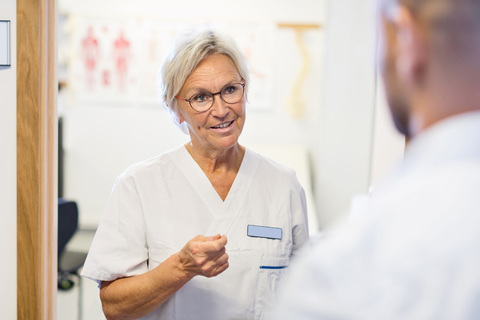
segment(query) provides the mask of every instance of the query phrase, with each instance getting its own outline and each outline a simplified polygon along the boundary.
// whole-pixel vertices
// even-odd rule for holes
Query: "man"
[[[343,226],[327,235],[307,259],[292,268],[292,274],[280,297],[275,319],[480,319],[480,0],[379,0],[380,27],[381,31],[380,65],[389,104],[397,128],[409,138],[403,163],[376,187],[371,195],[365,218]]]

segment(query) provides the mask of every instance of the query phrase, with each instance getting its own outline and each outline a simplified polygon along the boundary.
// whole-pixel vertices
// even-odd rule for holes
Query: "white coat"
[[[373,191],[365,213],[350,224],[346,224],[321,241],[313,253],[290,272],[292,276],[281,295],[274,319],[279,320],[293,319],[306,320],[320,319],[417,320],[433,319],[438,320],[469,320],[480,319],[480,111],[456,116],[436,124],[417,137],[408,145],[404,159],[400,166]]]
[[[98,281],[110,281],[121,277],[138,275],[156,267],[197,235],[227,234],[228,241],[229,269],[214,278],[195,277],[154,312],[143,319],[222,319],[263,319],[268,311],[279,282],[287,269],[291,259],[308,240],[307,214],[304,191],[298,182],[293,171],[262,157],[247,148],[239,171],[225,201],[221,199],[204,173],[185,148],[181,147],[131,167],[118,178],[92,244],[82,275]],[[247,225],[282,228],[282,239],[274,239],[247,236]]]

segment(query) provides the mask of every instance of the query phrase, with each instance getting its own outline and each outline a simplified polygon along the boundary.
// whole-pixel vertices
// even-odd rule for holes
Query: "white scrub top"
[[[154,312],[142,319],[222,319],[264,319],[274,298],[279,281],[286,271],[291,259],[308,240],[307,211],[304,191],[297,180],[294,171],[265,158],[247,148],[239,171],[225,201],[221,199],[207,177],[185,148],[181,146],[171,151],[131,167],[118,178],[97,231],[81,274],[96,281],[110,281],[122,277],[138,275],[156,267],[174,253],[179,252],[187,242],[198,235],[226,234],[228,239],[229,268],[217,277],[209,278],[196,276]],[[281,239],[275,239],[247,236],[247,225],[281,228]]]
[[[403,163],[372,192],[365,214],[351,222],[344,224],[321,241],[308,258],[302,259],[297,268],[293,268],[277,307],[275,320],[297,319],[302,320],[326,319],[411,320],[480,320],[480,111],[452,117],[435,125],[411,141],[407,148]]]

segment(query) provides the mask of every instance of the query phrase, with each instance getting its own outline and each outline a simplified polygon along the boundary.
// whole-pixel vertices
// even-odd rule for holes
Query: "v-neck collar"
[[[246,148],[242,162],[232,185],[224,202],[211,183],[207,176],[189,153],[185,146],[182,145],[172,154],[174,162],[209,209],[211,213],[215,218],[220,217],[229,217],[230,219],[237,214],[246,197],[259,163],[259,159],[257,155]]]

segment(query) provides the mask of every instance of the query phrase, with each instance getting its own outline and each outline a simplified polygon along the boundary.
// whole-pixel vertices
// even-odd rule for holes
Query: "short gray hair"
[[[170,112],[171,118],[175,124],[179,126],[185,133],[189,133],[185,124],[180,124],[178,117],[178,106],[175,97],[180,91],[189,75],[203,59],[210,55],[218,53],[223,54],[230,58],[236,66],[240,75],[245,82],[245,92],[248,93],[249,77],[249,72],[247,62],[244,56],[232,38],[210,27],[193,29],[182,34],[177,38],[172,47],[161,68],[159,76],[159,86],[162,105]]]

